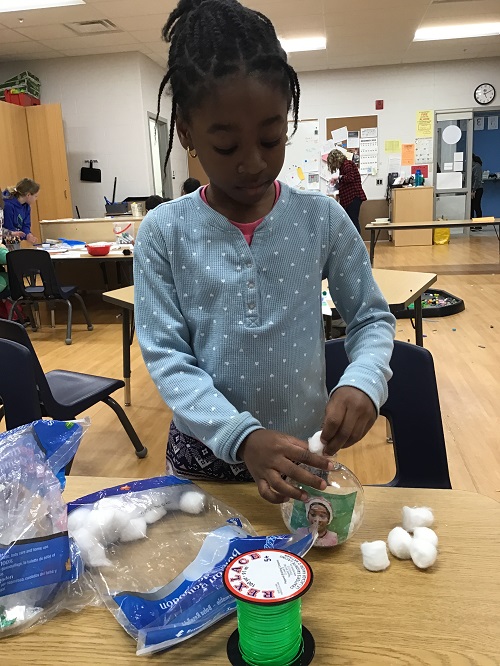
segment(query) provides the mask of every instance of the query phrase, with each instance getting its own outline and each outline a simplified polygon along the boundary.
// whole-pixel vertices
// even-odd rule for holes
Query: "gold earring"
[[[192,154],[191,150],[189,147],[186,149],[190,157],[194,159],[197,157],[197,153],[195,149],[194,152],[194,154]]]

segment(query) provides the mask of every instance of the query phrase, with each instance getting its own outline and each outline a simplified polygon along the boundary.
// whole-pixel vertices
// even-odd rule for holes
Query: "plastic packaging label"
[[[62,533],[43,538],[21,541],[6,547],[0,546],[0,597],[43,586],[55,584],[76,578],[76,571],[71,564],[69,540],[67,533]]]

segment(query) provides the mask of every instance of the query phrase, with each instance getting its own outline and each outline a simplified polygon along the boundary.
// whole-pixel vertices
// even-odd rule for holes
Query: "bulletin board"
[[[371,116],[362,116],[338,118],[330,118],[326,120],[326,140],[331,139],[331,132],[342,127],[347,127],[348,131],[359,131],[363,128],[378,127],[378,115],[373,115]]]
[[[366,175],[373,175],[377,173],[379,164],[378,157],[378,115],[363,116],[336,118],[330,118],[326,120],[327,140],[332,139],[332,131],[346,127],[348,134],[357,133],[357,136],[352,137],[352,141],[356,141],[357,145],[350,144],[351,139],[347,138],[347,150],[353,153],[353,160],[360,170],[360,173]],[[360,130],[375,128],[375,132],[363,135]]]
[[[296,133],[292,137],[293,123],[289,122],[288,134],[290,138],[286,148],[284,164],[278,178],[291,186],[300,189],[310,189],[319,188],[320,148],[319,119],[308,119],[299,121]]]

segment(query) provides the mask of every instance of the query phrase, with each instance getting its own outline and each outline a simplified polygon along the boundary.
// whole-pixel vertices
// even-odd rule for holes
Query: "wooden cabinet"
[[[26,108],[26,115],[34,180],[40,184],[40,194],[37,202],[39,219],[56,219],[73,217],[63,125],[61,106],[57,104],[45,104]]]
[[[433,220],[433,197],[434,191],[433,187],[424,187],[402,188],[396,188],[392,190],[392,206],[391,219],[393,223],[401,224]],[[410,230],[393,230],[393,242],[395,246],[432,245],[432,229],[414,229]]]
[[[61,107],[58,103],[26,108],[0,101],[0,188],[4,189],[15,184],[24,177],[34,179],[41,187],[37,204],[31,208],[32,232],[40,239],[39,219],[48,219],[73,217]]]

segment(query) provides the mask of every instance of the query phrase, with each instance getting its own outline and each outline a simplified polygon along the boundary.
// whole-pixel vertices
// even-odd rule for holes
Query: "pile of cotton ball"
[[[205,497],[200,491],[183,491],[183,486],[152,489],[144,492],[138,492],[102,498],[92,505],[78,507],[68,515],[68,531],[77,543],[84,563],[88,567],[111,566],[111,562],[107,557],[106,550],[109,545],[119,542],[129,542],[146,537],[147,526],[161,519],[170,511],[179,510],[189,514],[200,514],[205,506]]]
[[[438,536],[431,528],[435,519],[431,509],[427,507],[412,507],[405,506],[402,510],[402,527],[397,526],[391,530],[388,536],[387,544],[392,555],[402,560],[411,559],[418,568],[423,569],[429,568],[435,563],[437,556]],[[361,544],[361,551],[365,568],[371,571],[382,571],[389,567],[390,561],[388,557],[386,543],[380,540]]]

